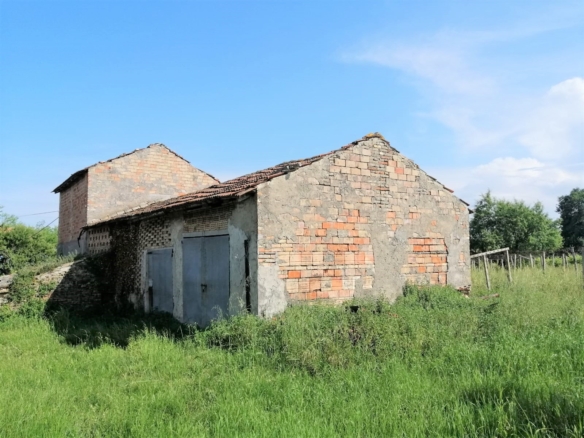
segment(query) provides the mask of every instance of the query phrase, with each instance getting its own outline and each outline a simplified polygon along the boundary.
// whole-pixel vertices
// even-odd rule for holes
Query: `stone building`
[[[105,219],[113,214],[198,190],[219,182],[214,177],[193,167],[189,162],[161,144],[153,144],[149,146],[88,167],[76,172],[52,191],[60,195],[59,209],[58,248],[59,254],[67,254],[72,252],[85,253],[107,244],[109,237],[107,232],[99,234],[100,239],[89,243],[81,232],[83,228]]]
[[[460,287],[470,285],[469,245],[469,206],[396,150],[380,134],[372,134],[337,150],[311,158],[288,162],[191,193],[159,202],[99,222],[86,228],[89,238],[106,230],[112,238],[102,249],[112,251],[116,300],[119,304],[130,302],[138,308],[168,311],[180,320],[205,325],[221,314],[231,315],[246,311],[269,317],[283,310],[289,303],[316,300],[340,301],[356,297],[382,295],[392,300],[400,294],[406,282],[449,285]]]

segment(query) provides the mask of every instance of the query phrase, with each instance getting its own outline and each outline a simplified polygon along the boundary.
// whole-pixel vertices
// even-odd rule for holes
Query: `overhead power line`
[[[48,227],[57,220],[60,218],[58,217],[56,218],[48,224],[38,230],[37,231],[35,235],[39,233],[43,230]]]
[[[24,217],[38,215],[53,213],[57,212],[59,211],[47,211],[49,212],[45,212],[30,214],[22,215],[18,215],[18,217]]]

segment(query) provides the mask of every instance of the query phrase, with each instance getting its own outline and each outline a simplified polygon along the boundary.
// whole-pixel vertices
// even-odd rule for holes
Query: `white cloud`
[[[532,204],[538,201],[542,202],[548,212],[554,214],[558,196],[567,194],[572,188],[577,186],[584,187],[584,163],[575,163],[570,168],[544,164],[543,162],[534,158],[524,158],[502,157],[478,166],[466,168],[445,168],[441,167],[429,169],[429,173],[455,191],[456,195],[473,205],[482,193],[490,189],[495,196],[510,200],[520,199]]]
[[[547,91],[535,86],[530,88],[522,82],[525,72],[517,66],[533,64],[533,58],[507,60],[507,64],[494,57],[493,46],[550,31],[544,26],[519,26],[513,31],[460,32],[446,31],[408,41],[379,41],[364,45],[344,55],[344,61],[372,63],[403,72],[413,82],[427,102],[428,110],[422,115],[437,120],[453,132],[460,148],[466,151],[478,151],[490,157],[487,163],[462,169],[434,168],[430,172],[468,201],[473,202],[489,188],[498,197],[522,199],[528,202],[542,201],[550,213],[554,211],[558,196],[569,192],[572,187],[584,185],[584,77],[574,77],[548,85]],[[564,62],[574,64],[574,57]],[[538,64],[543,61],[536,55]],[[522,84],[520,92],[516,84]]]
[[[584,143],[584,79],[577,77],[562,82],[551,87],[547,94],[541,99],[538,106],[529,115],[522,132],[519,137],[519,141],[536,157],[557,161],[559,159],[569,158],[577,154],[583,155]]]

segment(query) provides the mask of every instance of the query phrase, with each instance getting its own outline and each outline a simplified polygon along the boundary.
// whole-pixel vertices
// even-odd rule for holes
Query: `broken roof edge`
[[[67,189],[81,178],[83,174],[87,173],[92,168],[98,165],[114,161],[144,150],[154,147],[162,147],[180,159],[191,165],[195,169],[205,174],[219,183],[219,180],[207,172],[193,166],[192,163],[162,143],[152,143],[145,147],[136,149],[130,152],[123,153],[108,160],[100,161],[75,172],[72,174],[52,191],[54,193],[59,193]]]

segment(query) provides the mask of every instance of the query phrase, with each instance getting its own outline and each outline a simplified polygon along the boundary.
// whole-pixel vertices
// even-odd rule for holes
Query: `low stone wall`
[[[95,257],[88,257],[81,260],[62,265],[49,272],[37,275],[34,281],[36,286],[51,284],[56,286],[49,294],[43,298],[51,304],[72,308],[78,310],[85,310],[103,306],[106,287],[102,273],[107,272],[107,259],[102,255]],[[0,305],[9,303],[9,288],[14,276],[7,275],[0,277]]]

